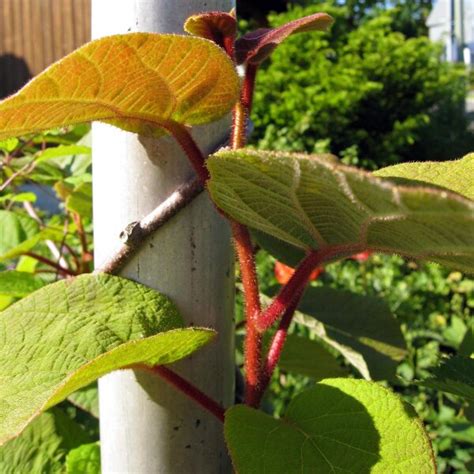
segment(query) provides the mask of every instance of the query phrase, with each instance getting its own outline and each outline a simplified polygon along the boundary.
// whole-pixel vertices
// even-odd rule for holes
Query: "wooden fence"
[[[90,39],[90,0],[0,0],[0,96],[4,97],[18,90],[27,80],[40,72],[52,63],[86,42]]]

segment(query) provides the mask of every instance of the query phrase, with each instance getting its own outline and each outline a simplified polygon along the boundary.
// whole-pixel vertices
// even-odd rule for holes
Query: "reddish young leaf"
[[[234,39],[237,33],[237,24],[235,16],[231,13],[215,11],[213,12],[208,12],[190,16],[186,21],[184,25],[184,29],[187,33],[210,40],[222,47],[224,47],[224,42],[226,38]]]
[[[295,269],[282,263],[277,261],[274,267],[274,274],[277,281],[282,285],[286,284],[294,273]],[[324,271],[324,267],[317,267],[310,275],[309,280],[312,281],[316,280]]]
[[[225,53],[213,43],[202,38],[146,33],[133,33],[106,37],[88,43],[45,70],[16,94],[0,103],[0,139],[65,125],[97,120],[115,125],[126,130],[150,136],[161,136],[174,124],[195,125],[210,122],[223,116],[232,108],[239,95],[239,80],[233,64]]]
[[[333,23],[333,18],[325,13],[317,13],[306,17],[298,19],[276,28],[272,29],[266,28],[262,28],[246,34],[237,40],[235,44],[235,51],[237,63],[240,64],[247,62],[254,64],[258,64],[264,61],[273,51],[277,46],[289,36],[295,33],[313,31],[317,30],[324,31]]]

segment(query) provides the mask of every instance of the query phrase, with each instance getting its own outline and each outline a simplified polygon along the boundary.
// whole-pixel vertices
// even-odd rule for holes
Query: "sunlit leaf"
[[[99,275],[83,275],[72,280],[63,280],[43,288],[11,306],[0,314],[0,444],[16,436],[41,412],[65,399],[69,394],[89,384],[108,372],[137,364],[153,365],[170,363],[187,356],[211,340],[215,334],[211,330],[195,328],[185,329],[173,329],[181,323],[181,319],[174,305],[164,296],[153,290],[126,279],[103,274]]]
[[[23,297],[41,288],[45,284],[43,280],[37,276],[30,273],[11,270],[0,272],[0,294],[3,295],[15,297]]]
[[[396,182],[404,184],[411,184],[434,185],[442,187],[448,190],[456,192],[474,201],[474,152],[458,160],[439,162],[422,162],[404,163],[380,169],[373,173],[377,176],[392,178],[396,178]]]
[[[207,162],[212,177],[208,184],[212,198],[220,208],[237,221],[255,228],[305,251],[324,248],[339,248],[337,258],[347,257],[354,253],[354,249],[397,254],[434,261],[468,272],[474,272],[474,202],[457,194],[426,186],[402,186],[357,169],[332,162],[314,155],[269,152],[244,149],[236,151],[224,150],[212,156]]]
[[[313,388],[297,395],[291,402],[283,419],[275,419],[260,411],[241,405],[237,405],[227,410],[225,418],[225,436],[236,472],[243,474],[334,473],[338,472],[359,473],[436,473],[436,465],[429,439],[413,409],[390,391],[372,382],[348,379],[326,379]]]
[[[67,474],[100,474],[100,448],[99,443],[90,443],[77,447],[69,452],[66,459],[66,470]]]
[[[0,210],[0,255],[5,254],[13,249],[25,241],[35,236],[39,231],[39,225],[35,220],[28,216],[17,212]]]
[[[67,209],[78,214],[82,217],[92,217],[92,183],[83,183],[78,186],[70,193],[65,202]]]
[[[239,81],[233,65],[223,50],[211,42],[201,38],[147,33],[131,33],[106,37],[90,42],[67,56],[41,73],[16,94],[0,103],[0,139],[43,130],[67,124],[73,124],[95,120],[107,122],[129,131],[151,136],[161,136],[174,124],[195,125],[210,122],[223,116],[232,108],[238,96]]]
[[[333,18],[324,13],[317,13],[290,22],[275,28],[261,28],[244,35],[236,41],[235,46],[236,59],[239,64],[247,62],[258,64],[264,61],[280,43],[293,34],[297,33],[313,31],[325,31],[333,22]]]

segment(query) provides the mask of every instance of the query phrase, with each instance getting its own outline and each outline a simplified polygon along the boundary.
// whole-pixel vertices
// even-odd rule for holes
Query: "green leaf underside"
[[[51,66],[35,78],[16,94],[0,103],[0,139],[64,125],[96,120],[110,123],[126,130],[154,137],[167,133],[163,128],[175,123],[194,125],[210,122],[222,117],[231,109],[238,97],[239,81],[234,66],[223,50],[209,41],[201,38],[147,33],[132,33],[105,37],[88,43]]]
[[[99,410],[98,389],[97,382],[90,385],[82,388],[70,394],[67,399],[70,402],[79,408],[89,413],[95,417],[99,419]]]
[[[451,393],[465,398],[474,403],[474,359],[467,357],[456,356],[442,361],[440,365],[433,370],[433,376],[426,380],[419,382],[419,384],[428,387],[441,391]]]
[[[16,297],[23,297],[39,289],[44,285],[44,281],[39,277],[27,272],[12,271],[6,271],[0,272],[0,294],[2,295]]]
[[[436,468],[430,443],[421,423],[411,407],[401,401],[397,396],[375,383],[360,380],[344,379],[326,379],[313,388],[298,395],[291,402],[283,419],[277,420],[264,413],[239,404],[226,411],[225,434],[235,469],[239,474],[260,473],[284,474],[297,472],[311,474],[316,472],[351,473],[369,472],[376,473],[435,473]]]
[[[18,435],[33,418],[43,411],[66,398],[69,394],[89,384],[106,373],[135,364],[153,365],[170,363],[187,356],[211,340],[215,333],[206,329],[174,329],[181,324],[181,319],[176,309],[169,299],[153,290],[126,279],[103,274],[80,276],[72,280],[65,280],[46,286],[8,308],[0,314],[0,444]]]
[[[53,409],[42,414],[31,423],[18,438],[10,441],[0,448],[0,473],[5,474],[58,474],[64,472],[64,459],[68,451],[77,447],[84,443],[88,443],[92,441],[83,428],[58,409]]]
[[[100,474],[100,447],[99,443],[91,443],[80,446],[77,448],[70,451],[67,456],[66,461],[66,470],[67,474]]]
[[[341,366],[334,356],[318,342],[305,337],[290,334],[287,337],[278,365],[282,370],[298,373],[317,380],[329,377],[342,377],[348,374]]]
[[[396,367],[406,354],[406,344],[398,323],[391,312],[387,304],[380,298],[356,294],[349,292],[326,287],[311,287],[306,290],[295,316],[295,322],[309,327],[317,336],[340,352],[361,374],[364,378],[377,380],[392,379],[395,375]]]
[[[418,183],[424,185],[436,185],[464,196],[474,201],[474,152],[458,160],[439,162],[417,162],[400,164],[383,168],[374,172],[376,176],[391,178],[397,178],[400,183]]]
[[[328,248],[337,246],[340,250],[338,257],[350,256],[354,251],[354,246],[378,252],[395,253],[410,257],[426,259],[472,273],[474,265],[474,202],[456,194],[425,186],[401,186],[358,169],[337,164],[323,156],[269,152],[245,149],[237,151],[224,150],[207,159],[211,177],[208,186],[213,199],[219,207],[236,220],[304,250]]]

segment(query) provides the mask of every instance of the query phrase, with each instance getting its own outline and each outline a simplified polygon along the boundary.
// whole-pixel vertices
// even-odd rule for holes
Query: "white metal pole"
[[[120,274],[156,289],[167,295],[176,303],[188,325],[212,327],[218,331],[218,340],[190,358],[172,366],[182,375],[225,406],[233,402],[234,382],[234,357],[232,333],[233,297],[233,256],[228,225],[215,211],[206,194],[202,194],[157,232]],[[112,373],[99,381],[102,473],[145,473],[207,474],[230,472],[230,466],[223,439],[223,427],[218,421],[159,378],[143,373],[128,370]],[[103,124],[93,125],[94,232],[95,264],[100,264],[117,244],[120,231],[129,223],[138,220],[151,211],[180,184],[192,175],[191,168],[179,148],[170,137],[157,140],[137,136]],[[234,5],[234,0],[92,0],[92,34],[94,38],[124,32],[151,32],[182,33],[183,22],[189,15],[206,10],[229,11]],[[193,134],[203,150],[209,151],[225,137],[230,121],[224,120],[204,127],[196,127]]]

